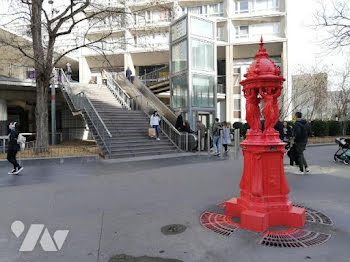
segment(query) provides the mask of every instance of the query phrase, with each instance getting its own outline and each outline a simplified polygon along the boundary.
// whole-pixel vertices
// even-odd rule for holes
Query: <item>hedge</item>
[[[313,136],[319,137],[330,136],[336,136],[349,135],[350,133],[350,121],[346,121],[340,122],[342,121],[328,120],[314,120],[310,122],[311,129],[313,134]],[[233,130],[236,129],[240,129],[240,133],[242,137],[245,137],[246,133],[250,126],[246,123],[236,122],[232,125],[233,128],[232,132],[234,132]],[[289,126],[293,126],[294,122],[288,122]]]

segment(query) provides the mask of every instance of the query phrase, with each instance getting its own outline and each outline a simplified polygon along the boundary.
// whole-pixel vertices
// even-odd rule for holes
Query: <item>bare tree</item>
[[[30,25],[30,34],[31,42],[25,41],[21,38],[17,36],[0,37],[0,45],[7,45],[17,50],[26,58],[34,61],[36,85],[36,153],[48,150],[48,94],[52,70],[62,58],[69,54],[82,48],[90,48],[103,55],[103,57],[107,58],[106,52],[111,51],[118,46],[125,49],[125,45],[129,43],[128,39],[113,39],[112,35],[115,29],[120,28],[125,28],[133,19],[133,12],[123,6],[123,2],[110,6],[106,6],[105,2],[100,0],[59,0],[59,7],[51,8],[47,1],[41,0],[11,0],[12,12],[6,14],[6,22],[2,26],[9,26],[19,22],[21,26]],[[57,55],[54,51],[57,41],[76,34],[73,44]],[[87,35],[97,24],[103,24],[107,30],[93,39],[88,39]],[[145,8],[134,11],[139,14],[155,5],[162,6],[162,1],[155,1]]]
[[[333,49],[350,45],[350,5],[349,1],[345,0],[333,0],[332,3],[328,4],[324,2],[321,2],[320,6],[315,13],[315,26],[322,29],[326,29],[329,35],[325,40],[327,46]]]
[[[335,73],[336,75],[337,82],[333,83],[335,89],[330,92],[329,91],[331,106],[332,104],[333,113],[339,120],[344,121],[349,119],[350,101],[350,63],[348,62],[343,68],[343,69]]]
[[[283,119],[289,115],[297,111],[301,111],[305,117],[310,120],[317,118],[322,118],[327,117],[327,95],[328,75],[322,72],[329,72],[325,68],[321,70],[316,67],[308,68],[301,67],[296,70],[294,75],[292,77],[292,86],[293,84],[292,95],[287,100],[282,96],[283,105],[280,111],[280,118]]]

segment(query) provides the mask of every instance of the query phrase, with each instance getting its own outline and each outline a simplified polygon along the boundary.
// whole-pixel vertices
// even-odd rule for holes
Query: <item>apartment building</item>
[[[123,71],[129,66],[136,75],[141,76],[169,65],[169,30],[171,21],[185,13],[191,13],[211,18],[216,22],[217,30],[218,102],[217,109],[217,116],[222,120],[233,122],[245,120],[245,102],[239,82],[243,79],[245,73],[254,59],[260,37],[264,38],[265,46],[271,57],[281,69],[286,79],[285,86],[285,93],[292,94],[288,88],[287,56],[286,15],[286,0],[207,0],[203,1],[185,0],[169,0],[157,1],[157,5],[151,4],[155,1],[137,0],[131,0],[123,2],[113,0],[103,1],[106,5],[122,8],[130,15],[96,20],[90,22],[91,29],[87,35],[88,39],[92,41],[104,33],[113,31],[109,39],[100,44],[100,48],[106,50],[103,55],[90,49],[81,50],[80,61],[80,81],[87,83],[102,83],[102,69],[118,72]],[[169,104],[169,91],[158,94],[165,102]]]

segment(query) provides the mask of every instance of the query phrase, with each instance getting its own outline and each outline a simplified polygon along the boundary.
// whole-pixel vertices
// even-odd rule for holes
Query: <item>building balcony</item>
[[[278,17],[283,17],[287,14],[284,12],[282,12],[278,10],[270,9],[271,10],[267,10],[261,11],[262,10],[257,11],[253,11],[248,13],[234,13],[231,17],[232,20],[237,21],[242,21],[253,20],[251,21],[258,20],[263,20],[261,19],[267,20],[272,19]]]
[[[260,32],[262,33],[254,34],[250,34],[236,35],[235,39],[233,40],[233,44],[238,44],[236,45],[243,44],[247,44],[258,43],[260,40],[261,36],[263,36],[264,42],[268,43],[269,42],[282,42],[286,41],[286,39],[282,34],[276,33],[268,33]]]
[[[125,0],[125,3],[129,8],[133,9],[137,9],[141,7],[153,7],[152,1],[148,0]],[[162,0],[161,3],[162,7],[166,7],[171,8],[173,5],[174,0]]]
[[[169,50],[169,44],[167,43],[140,43],[142,44],[130,45],[127,48],[128,52],[134,53],[143,52],[161,51],[165,51]]]
[[[143,21],[137,21],[136,23],[132,24],[130,24],[127,28],[132,31],[143,31],[154,30],[154,28],[166,28],[170,26],[171,19],[170,18],[167,18],[159,20]]]
[[[119,23],[117,24],[99,24],[91,25],[89,30],[88,31],[87,35],[89,40],[94,40],[94,35],[98,37],[102,36],[103,35],[120,36],[124,34],[125,29],[121,27],[121,24]]]
[[[123,0],[92,0],[91,7],[90,5],[87,9],[87,11],[92,13],[97,10],[95,9],[110,7],[110,8],[121,9],[125,8],[125,5]]]

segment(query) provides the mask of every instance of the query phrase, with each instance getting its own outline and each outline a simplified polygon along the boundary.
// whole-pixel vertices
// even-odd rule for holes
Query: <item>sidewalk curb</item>
[[[202,153],[204,152],[199,153],[185,152],[183,153],[168,154],[160,155],[154,155],[137,157],[133,157],[116,159],[109,159],[101,160],[102,162],[111,164],[118,163],[138,162],[141,161],[148,161],[165,159],[180,158],[189,157],[208,156],[208,152]]]
[[[36,165],[37,164],[49,164],[47,163],[54,164],[63,164],[68,162],[69,163],[85,163],[96,162],[100,161],[100,159],[99,155],[92,155],[90,156],[83,156],[67,157],[63,157],[43,158],[34,158],[18,159],[18,163],[21,165],[32,164]],[[0,162],[0,167],[4,167],[10,165],[12,165],[5,159],[1,159]]]
[[[308,144],[307,147],[315,147],[322,146],[326,146],[337,145],[334,143],[319,143],[315,144]]]

